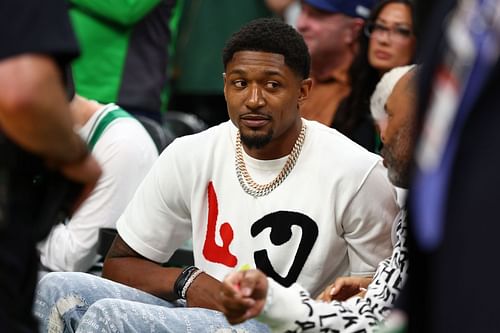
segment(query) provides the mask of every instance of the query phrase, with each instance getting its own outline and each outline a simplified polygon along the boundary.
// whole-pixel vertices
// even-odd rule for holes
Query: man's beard
[[[386,160],[389,179],[393,185],[403,188],[408,188],[410,179],[411,152],[412,154],[411,142],[407,139],[410,132],[407,127],[403,127],[397,134],[392,144],[386,144],[382,149],[382,154]],[[397,149],[395,148],[394,143],[398,145]]]
[[[408,183],[407,180],[408,176],[405,171],[399,170],[393,168],[389,168],[388,171],[388,177],[391,183],[397,187],[406,188],[408,187]]]
[[[273,130],[271,130],[265,134],[261,135],[257,135],[254,131],[253,134],[255,135],[247,135],[241,132],[240,133],[241,141],[245,147],[249,148],[250,149],[254,149],[252,148],[258,149],[262,148],[268,144],[272,139],[273,135]]]
[[[399,187],[404,188],[408,188],[409,182],[410,177],[409,172],[410,167],[408,162],[399,160],[392,157],[391,153],[386,153],[385,157],[387,160],[388,168],[387,166],[388,172],[388,177],[392,184]]]

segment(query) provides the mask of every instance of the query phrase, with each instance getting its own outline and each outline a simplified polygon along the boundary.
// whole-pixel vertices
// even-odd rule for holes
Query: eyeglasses
[[[364,32],[366,36],[371,37],[371,36],[376,37],[380,37],[385,34],[388,34],[388,37],[393,41],[398,42],[402,42],[407,40],[413,35],[413,31],[406,27],[400,26],[388,27],[379,23],[371,22],[366,24],[364,28]]]

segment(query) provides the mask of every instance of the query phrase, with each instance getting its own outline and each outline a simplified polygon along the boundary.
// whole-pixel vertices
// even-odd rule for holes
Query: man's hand
[[[60,169],[61,173],[70,180],[74,181],[83,185],[83,189],[81,193],[74,204],[72,214],[90,194],[94,188],[100,177],[102,171],[98,163],[92,155],[88,154],[87,156],[80,161],[73,163],[61,165]]]
[[[334,283],[327,287],[325,289],[317,298],[317,300],[328,302],[335,300],[340,301],[344,301],[351,297],[355,296],[364,297],[366,289],[371,282],[373,277],[341,277],[336,279]]]
[[[198,307],[222,311],[222,307],[220,297],[219,298],[222,283],[208,274],[202,272],[192,283],[187,290],[186,297],[186,303],[188,307]]]
[[[226,277],[223,282],[221,287],[220,298],[223,306],[222,310],[230,324],[237,324],[249,319],[256,317],[263,310],[266,300],[268,287],[268,283],[266,275],[260,271],[255,269],[233,272]]]

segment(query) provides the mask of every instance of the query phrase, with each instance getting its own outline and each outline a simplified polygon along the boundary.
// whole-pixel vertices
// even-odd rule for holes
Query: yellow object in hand
[[[243,264],[239,269],[239,271],[246,271],[252,268],[250,264]]]

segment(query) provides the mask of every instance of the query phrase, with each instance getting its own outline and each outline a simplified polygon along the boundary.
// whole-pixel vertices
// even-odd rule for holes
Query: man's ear
[[[226,95],[226,73],[224,72],[222,73],[223,81],[223,86],[224,98]]]
[[[352,44],[356,42],[357,42],[358,39],[363,27],[365,21],[363,19],[359,18],[351,18],[350,27],[346,36],[346,41],[348,44]]]
[[[311,78],[308,78],[301,81],[300,91],[300,95],[298,99],[299,105],[303,103],[309,96],[313,83]]]

